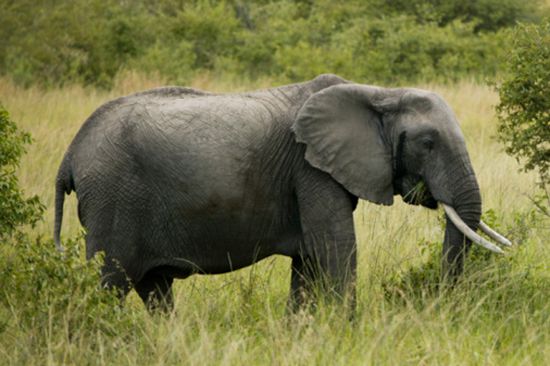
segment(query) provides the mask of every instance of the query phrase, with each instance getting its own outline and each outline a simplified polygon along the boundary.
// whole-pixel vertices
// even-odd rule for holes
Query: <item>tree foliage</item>
[[[67,337],[73,337],[75,342],[78,338],[100,333],[107,337],[113,336],[113,342],[125,342],[120,333],[132,325],[132,318],[120,305],[120,299],[115,290],[100,289],[101,274],[100,269],[103,263],[103,257],[99,255],[87,261],[84,256],[84,244],[79,240],[69,240],[65,242],[65,252],[56,251],[52,240],[32,240],[25,235],[17,239],[17,245],[10,251],[5,251],[0,260],[0,334],[11,327],[20,330],[35,329],[36,335],[32,342],[43,342],[53,333],[68,332]]]
[[[7,111],[0,104],[0,241],[5,240],[15,233],[18,227],[25,224],[33,224],[40,219],[44,207],[40,202],[37,196],[26,198],[19,186],[16,171],[21,155],[25,152],[24,145],[30,142],[30,137],[27,133],[19,132],[16,125],[11,119]]]
[[[550,20],[541,25],[523,25],[517,28],[513,36],[513,47],[507,65],[507,73],[499,89],[500,103],[497,107],[500,122],[498,129],[499,139],[504,142],[508,153],[525,162],[524,170],[537,170],[540,175],[542,186],[550,184]]]
[[[78,335],[100,333],[117,334],[115,327],[124,324],[130,324],[131,320],[120,308],[117,294],[113,291],[99,291],[101,257],[96,257],[90,261],[86,261],[82,252],[83,245],[79,241],[71,240],[65,243],[67,250],[62,253],[57,251],[52,240],[44,241],[39,238],[34,239],[20,228],[24,225],[33,224],[41,218],[44,208],[37,197],[26,198],[19,186],[16,170],[20,159],[31,139],[29,134],[19,131],[6,110],[0,106],[0,242],[7,245],[0,246],[0,335],[9,328],[22,329],[37,329],[39,334],[36,340],[44,340],[53,329],[59,330],[68,324],[67,331]]]
[[[425,1],[352,0],[347,2],[298,0],[209,1],[151,0],[122,1],[112,0],[65,0],[46,2],[0,0],[0,74],[8,75],[22,84],[41,83],[49,86],[75,81],[109,88],[119,70],[132,69],[147,73],[159,73],[171,83],[185,84],[198,73],[209,72],[247,78],[267,77],[282,82],[303,80],[322,72],[333,72],[357,81],[384,83],[425,80],[451,81],[463,77],[484,77],[495,73],[504,48],[502,30],[520,21],[536,21],[541,11],[537,6],[537,0]]]
[[[417,21],[421,23],[428,22],[436,22],[439,26],[444,26],[452,22],[457,20],[469,23],[473,23],[475,32],[491,31],[493,32],[505,27],[514,26],[518,21],[527,22],[534,22],[540,19],[539,1],[494,0],[386,0],[384,1],[388,8],[396,12],[402,12],[408,14],[413,15]]]

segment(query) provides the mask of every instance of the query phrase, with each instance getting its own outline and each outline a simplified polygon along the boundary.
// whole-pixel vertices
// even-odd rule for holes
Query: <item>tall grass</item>
[[[195,276],[175,284],[175,312],[168,317],[149,316],[135,293],[130,295],[123,310],[131,321],[119,323],[113,332],[75,330],[66,319],[45,328],[15,328],[19,317],[26,313],[19,309],[9,309],[5,331],[0,330],[0,364],[76,364],[80,365],[181,364],[205,365],[214,364],[277,364],[286,365],[309,364],[343,365],[388,364],[548,364],[550,360],[550,277],[548,243],[548,223],[533,217],[529,196],[535,193],[535,175],[518,174],[518,164],[506,155],[492,137],[495,131],[494,107],[498,96],[489,88],[466,81],[451,86],[427,85],[422,86],[437,91],[450,103],[461,123],[480,185],[487,219],[520,243],[507,257],[499,258],[475,252],[463,281],[452,291],[432,292],[425,283],[433,280],[434,269],[428,266],[443,237],[439,213],[397,202],[390,208],[361,202],[355,215],[359,249],[358,306],[356,317],[350,322],[338,308],[327,306],[315,312],[287,316],[284,311],[289,283],[289,259],[281,257],[271,257],[254,266],[230,274],[213,276]],[[102,103],[117,96],[163,84],[164,80],[150,80],[134,73],[118,79],[113,91],[105,92],[73,86],[45,91],[37,88],[21,89],[6,79],[0,79],[0,100],[23,129],[30,131],[35,141],[21,163],[20,180],[27,193],[38,194],[48,208],[44,220],[36,228],[36,234],[52,235],[54,178],[64,152],[83,121]],[[269,86],[268,79],[252,85],[216,81],[206,75],[193,81],[192,86],[215,91],[233,91]],[[66,204],[63,231],[65,238],[80,232],[73,193]],[[82,307],[72,306],[66,312],[77,311]]]

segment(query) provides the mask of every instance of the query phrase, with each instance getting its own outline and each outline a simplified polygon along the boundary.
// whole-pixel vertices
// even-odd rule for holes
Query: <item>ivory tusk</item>
[[[479,227],[481,231],[482,231],[490,237],[499,243],[506,246],[512,246],[512,242],[497,232],[495,231],[482,221],[480,221]]]
[[[453,208],[445,204],[441,203],[446,213],[449,218],[457,228],[467,237],[475,243],[489,250],[500,254],[504,254],[504,251],[494,244],[490,242],[485,239],[468,227]]]

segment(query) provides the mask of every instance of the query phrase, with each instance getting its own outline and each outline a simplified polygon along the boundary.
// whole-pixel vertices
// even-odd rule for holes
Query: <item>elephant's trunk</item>
[[[471,245],[471,240],[464,235],[452,222],[447,215],[447,222],[443,246],[442,259],[442,276],[453,282],[463,271],[464,259],[468,252]],[[473,218],[470,220],[466,220],[471,223],[469,226],[473,231],[477,226]]]
[[[463,223],[473,231],[475,232],[479,225],[481,214],[481,197],[479,187],[473,171],[469,169],[467,173],[462,175],[462,179],[454,180],[453,184],[451,205],[454,209]],[[454,223],[449,214],[447,214],[447,219],[442,257],[442,276],[453,282],[462,272],[464,264],[464,259],[467,254],[471,244],[471,241],[460,228],[459,222]]]
[[[500,254],[504,253],[501,248],[480,236],[476,231],[478,227],[486,234],[500,244],[507,246],[511,245],[510,241],[493,230],[480,220],[481,212],[481,198],[478,184],[470,164],[469,159],[461,158],[459,168],[450,174],[440,175],[439,179],[443,178],[447,184],[443,184],[444,190],[439,192],[437,198],[445,209],[447,220],[442,257],[442,277],[452,282],[463,272],[464,260],[473,241],[487,249]]]

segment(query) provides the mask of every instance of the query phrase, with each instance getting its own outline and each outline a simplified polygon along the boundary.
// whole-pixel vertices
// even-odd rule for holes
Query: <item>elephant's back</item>
[[[184,93],[165,91],[164,94],[144,93],[125,98],[107,106],[93,115],[80,132],[72,148],[72,166],[76,191],[84,211],[89,207],[96,207],[92,201],[109,199],[127,206],[131,200],[144,207],[164,207],[164,211],[191,216],[199,213],[222,214],[236,211],[263,201],[272,192],[273,172],[269,165],[274,156],[265,156],[266,147],[274,136],[287,141],[285,148],[290,144],[295,144],[290,135],[290,124],[283,108],[266,107],[261,98],[255,96],[196,94],[190,97]],[[266,206],[274,206],[271,201]]]
[[[117,98],[105,103],[98,108],[88,117],[79,130],[70,145],[67,152],[73,171],[85,167],[99,157],[102,151],[109,150],[108,145],[116,145],[125,140],[124,135],[127,130],[132,128],[132,120],[136,121],[136,107],[153,103],[157,100],[184,99],[199,97],[212,94],[200,90],[182,87],[169,86],[156,88]]]
[[[236,95],[213,96],[209,95],[195,98],[157,100],[132,106],[124,126],[113,134],[117,134],[118,147],[136,166],[139,174],[149,174],[176,182],[180,187],[194,183],[206,190],[204,183],[209,181],[214,190],[220,190],[222,186],[238,187],[243,185],[245,177],[253,165],[261,164],[262,150],[266,144],[278,128],[290,130],[290,125],[286,126],[275,119],[284,120],[283,112],[278,118],[273,112],[266,109],[257,100]]]
[[[188,168],[191,161],[200,162],[203,169],[211,164],[219,164],[218,159],[249,155],[254,152],[256,145],[261,144],[261,139],[268,134],[269,121],[274,115],[252,99],[237,95],[216,95],[189,88],[167,87],[151,90],[116,99],[105,104],[99,108],[87,119],[74,139],[69,149],[75,170],[86,170],[95,163],[104,164],[130,159],[146,164],[165,166],[169,169],[171,164],[186,161]]]

